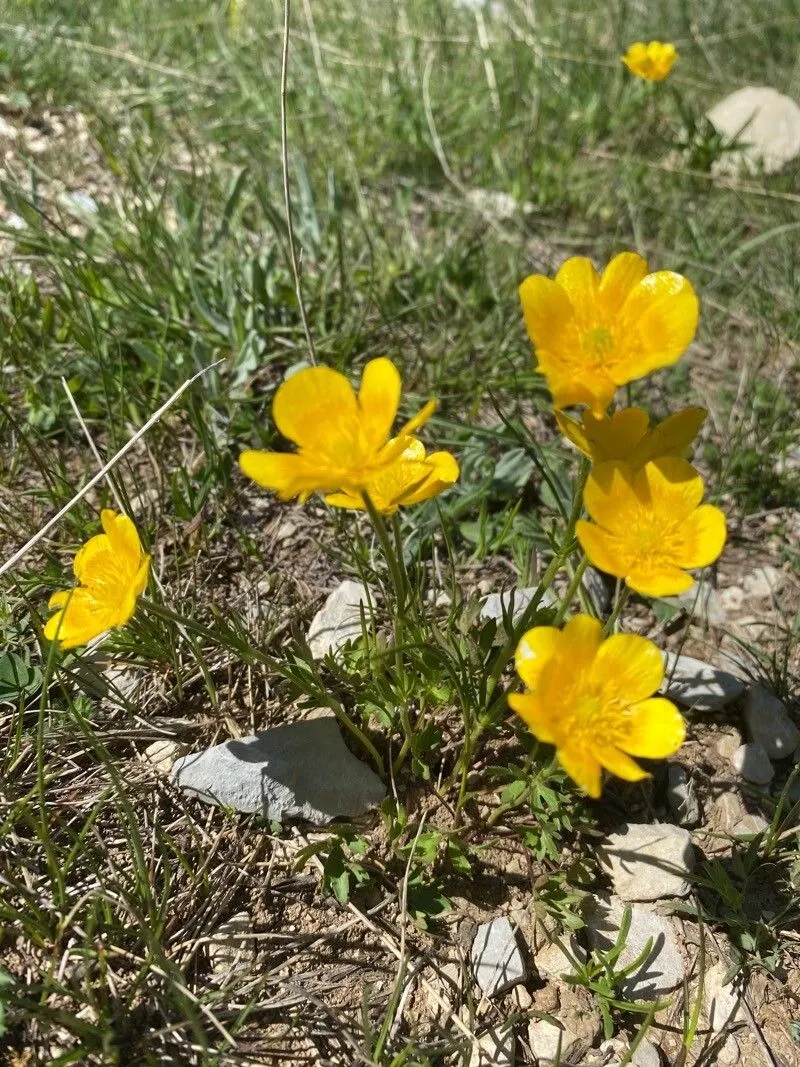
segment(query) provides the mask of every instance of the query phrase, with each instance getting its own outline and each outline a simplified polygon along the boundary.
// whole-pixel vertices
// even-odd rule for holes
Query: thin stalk
[[[626,604],[630,596],[631,591],[628,586],[618,582],[614,606],[611,615],[605,625],[603,632],[603,636],[608,636],[616,632],[617,623]]]
[[[572,602],[580,587],[582,579],[588,565],[588,558],[584,553],[577,567],[561,602],[558,609],[552,625],[556,627],[561,625]]]

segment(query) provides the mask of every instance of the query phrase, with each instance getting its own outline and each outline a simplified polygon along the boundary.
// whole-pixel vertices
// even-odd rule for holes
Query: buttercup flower
[[[537,627],[524,634],[516,651],[516,669],[526,687],[526,692],[508,695],[509,704],[541,742],[553,744],[560,764],[591,798],[601,794],[601,773],[603,768],[628,781],[638,781],[649,776],[630,756],[658,759],[672,755],[683,743],[686,728],[678,711],[669,700],[652,696],[660,687],[664,673],[663,656],[653,643],[638,635],[618,634],[602,640],[602,623],[586,615],[577,615],[562,630],[552,627]]]
[[[628,251],[613,258],[600,277],[589,259],[580,256],[568,259],[553,278],[532,274],[521,283],[519,291],[527,331],[535,347],[539,371],[545,376],[557,409],[579,404],[588,405],[597,417],[603,414],[618,387],[677,361],[693,339],[698,323],[699,303],[691,284],[678,273],[663,271],[647,274],[647,263],[640,255]]]
[[[643,409],[633,407],[624,409],[612,415],[595,416],[591,411],[583,410],[580,423],[557,410],[556,417],[558,425],[565,437],[596,464],[608,460],[622,460],[636,469],[653,459],[671,455],[687,458],[693,441],[708,414],[703,408],[691,407],[678,411],[648,431],[649,416]]]
[[[454,457],[445,450],[427,455],[421,442],[412,438],[410,444],[392,464],[382,470],[365,486],[365,490],[376,510],[382,513],[393,513],[398,507],[419,503],[439,494],[458,480],[459,468]],[[362,493],[340,492],[325,496],[326,501],[329,505],[346,508],[367,509]]]
[[[69,649],[86,643],[108,630],[125,625],[133,615],[138,598],[144,590],[148,578],[150,557],[144,554],[138,534],[131,519],[110,509],[101,511],[101,522],[104,532],[93,537],[80,548],[74,559],[73,571],[80,584],[75,588],[55,593],[49,600],[49,609],[58,609],[45,625],[44,634],[49,641],[57,640],[63,649]]]
[[[281,499],[297,497],[304,502],[315,490],[331,494],[330,503],[351,508],[362,506],[362,492],[372,489],[385,506],[378,510],[393,510],[400,504],[417,502],[435,494],[458,477],[456,460],[445,452],[428,455],[413,433],[429,419],[437,405],[433,399],[393,437],[389,436],[399,406],[401,383],[398,371],[387,358],[377,358],[366,364],[357,397],[345,376],[327,367],[313,367],[298,372],[280,386],[273,401],[273,416],[280,432],[299,446],[296,453],[245,451],[240,457],[241,470],[260,485],[276,491]],[[439,474],[442,484],[434,489]]]
[[[652,41],[648,43],[638,42],[630,45],[626,53],[621,59],[631,73],[647,81],[662,81],[668,76],[677,58],[677,53],[674,44]]]
[[[577,536],[591,563],[598,568],[624,580],[631,589],[643,595],[658,597],[678,594],[692,587],[693,580],[686,570],[707,566],[720,556],[726,539],[725,515],[718,507],[700,504],[704,490],[702,478],[687,461],[670,455],[649,462],[636,471],[628,464],[613,461],[602,463],[593,468],[584,491],[584,503],[594,522],[578,521],[576,529]]]

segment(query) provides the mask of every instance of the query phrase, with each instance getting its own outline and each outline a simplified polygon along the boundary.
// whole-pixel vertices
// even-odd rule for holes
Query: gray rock
[[[172,771],[172,778],[182,790],[203,800],[247,813],[258,812],[270,820],[304,819],[321,826],[337,816],[358,817],[385,797],[385,787],[372,770],[354,756],[345,745],[334,717],[327,715],[274,728],[252,736],[229,740],[202,752],[187,755],[177,760]]]
[[[692,616],[706,625],[717,627],[724,626],[727,620],[726,610],[721,598],[709,581],[701,580],[687,591],[672,597],[663,598],[664,602]]]
[[[728,969],[723,963],[717,962],[705,973],[703,988],[703,1008],[710,1027],[715,1032],[719,1032],[736,1023],[744,1021],[745,1017],[741,1007],[741,988],[735,981],[723,985]]]
[[[765,832],[770,825],[767,819],[762,815],[758,813],[748,813],[733,827],[732,836],[737,837],[747,837]]]
[[[621,968],[631,965],[644,950],[649,940],[653,939],[650,952],[640,967],[621,983],[621,991],[626,998],[648,1000],[657,998],[680,985],[684,976],[684,965],[673,925],[669,918],[656,914],[647,904],[635,903],[629,905],[631,912],[631,922],[625,945],[620,955],[617,966]],[[613,947],[618,937],[625,907],[618,898],[603,892],[597,892],[586,908],[585,917],[590,944],[598,951],[605,952]]]
[[[744,690],[744,683],[732,674],[691,657],[667,652],[665,656],[665,676],[663,688],[667,696],[685,706],[701,711],[716,711],[726,706],[738,698]]]
[[[717,1054],[717,1058],[716,1062],[719,1067],[733,1067],[741,1062],[741,1049],[733,1033],[727,1035],[723,1044]]]
[[[336,652],[349,642],[362,636],[361,612],[363,608],[368,619],[370,614],[369,603],[374,601],[365,587],[356,581],[345,580],[328,597],[311,622],[306,639],[314,660],[323,659],[329,652]]]
[[[739,586],[735,585],[726,588],[719,594],[723,607],[726,611],[737,612],[741,610],[745,600],[745,591]]]
[[[516,624],[522,616],[532,600],[536,591],[536,587],[526,587],[490,594],[484,598],[481,608],[480,617],[485,620],[492,619],[502,626],[504,618],[512,609],[513,601],[513,612],[512,621]],[[557,598],[549,588],[544,593],[540,602],[539,606],[543,608],[550,607],[557,603]]]
[[[694,852],[689,831],[669,824],[628,824],[620,832],[610,835],[599,848],[600,861],[610,868],[612,884],[622,901],[649,901],[685,895],[689,892],[688,874],[694,869]]]
[[[660,1067],[661,1063],[661,1056],[657,1047],[648,1040],[644,1038],[639,1044],[632,1055],[631,1062],[632,1067]]]
[[[533,961],[534,967],[540,978],[547,980],[559,978],[565,975],[572,974],[574,969],[570,957],[581,963],[585,962],[587,958],[587,953],[574,933],[560,939],[569,953],[569,956],[556,941],[544,943],[533,955]]]
[[[468,1067],[514,1067],[515,1055],[515,1038],[513,1027],[509,1026],[503,1028],[499,1026],[489,1029],[484,1033],[473,1043]]]
[[[782,701],[763,686],[758,684],[749,687],[745,697],[743,712],[744,718],[751,740],[760,743],[771,759],[781,759],[788,758],[800,743],[800,732],[791,720]]]
[[[525,962],[516,940],[513,928],[507,917],[497,917],[489,922],[479,925],[471,950],[472,967],[476,982],[487,996],[496,996],[525,980],[527,973]]]
[[[188,752],[188,745],[171,739],[162,738],[153,742],[145,748],[141,756],[142,761],[147,763],[164,776],[169,775],[176,760]]]
[[[512,219],[521,212],[521,206],[515,198],[506,192],[479,188],[473,188],[467,192],[466,201],[479,213],[501,219]]]
[[[226,980],[236,972],[250,965],[254,957],[254,946],[252,924],[249,914],[243,911],[235,914],[218,926],[210,936],[208,944],[208,955],[213,975],[219,979]]]
[[[740,776],[753,783],[763,785],[769,783],[774,776],[774,769],[765,750],[761,744],[756,742],[752,742],[738,747],[731,758],[731,762],[734,769]]]
[[[17,128],[0,115],[0,138],[8,140],[16,140],[19,132]]]
[[[751,600],[770,600],[783,586],[783,576],[779,570],[773,566],[768,564],[754,569],[742,579],[743,592]]]
[[[700,808],[693,782],[689,773],[685,767],[678,763],[671,763],[668,768],[668,780],[667,799],[669,806],[675,817],[679,826],[690,828],[696,826],[700,820]]]
[[[738,730],[731,729],[721,734],[716,746],[716,752],[724,759],[732,759],[734,753],[742,743],[742,739]]]
[[[562,1023],[558,1025],[544,1018],[537,1018],[530,1022],[528,1028],[528,1040],[536,1063],[542,1067],[546,1065],[563,1064],[570,1062],[571,1055],[579,1043],[579,1037],[568,1027]]]
[[[93,197],[84,191],[79,190],[72,192],[65,192],[59,195],[58,200],[59,204],[70,214],[75,217],[82,218],[87,216],[96,215],[98,211],[98,206]]]
[[[707,114],[707,118],[723,137],[737,140],[745,147],[730,154],[718,161],[717,171],[729,171],[737,166],[752,170],[762,167],[766,173],[776,172],[800,152],[800,108],[795,101],[772,88],[747,86],[734,92],[715,105]]]

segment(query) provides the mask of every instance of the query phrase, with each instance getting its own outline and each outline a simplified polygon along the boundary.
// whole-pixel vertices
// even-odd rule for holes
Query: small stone
[[[0,117],[0,138],[8,140],[16,140],[19,132],[17,128],[1,116]]]
[[[674,814],[679,826],[689,828],[696,826],[700,820],[700,809],[693,781],[687,769],[679,763],[671,763],[668,768],[668,779],[667,800],[670,808]]]
[[[669,824],[628,824],[623,830],[608,837],[599,850],[601,861],[610,868],[612,882],[617,895],[624,901],[650,901],[670,897],[687,895],[690,888],[688,876],[694,867],[694,852],[689,831]]]
[[[744,690],[744,683],[732,674],[691,657],[667,652],[665,656],[665,679],[662,687],[667,696],[686,706],[699,711],[716,711],[726,706],[739,697]]]
[[[522,616],[530,604],[536,592],[536,587],[529,587],[519,589],[509,590],[499,593],[492,593],[484,598],[479,616],[483,619],[493,619],[501,626],[506,615],[513,609],[512,622],[516,623]],[[543,608],[553,606],[556,602],[556,598],[551,589],[545,590],[539,605]]]
[[[742,777],[751,782],[762,785],[768,784],[774,776],[774,769],[762,745],[756,742],[752,742],[738,747],[731,758],[731,762],[735,771]]]
[[[511,219],[520,213],[520,206],[517,200],[509,194],[504,192],[479,188],[475,188],[468,191],[466,199],[471,206],[480,213],[500,219]]]
[[[421,984],[421,990],[423,1001],[427,1008],[427,1014],[429,1018],[435,1019],[453,1010],[461,996],[461,966],[457,963],[447,963],[440,967],[426,969],[421,976],[425,979]]]
[[[92,196],[82,190],[78,190],[73,192],[64,192],[58,198],[59,204],[69,213],[80,218],[89,215],[96,215],[98,211],[98,207],[97,203]]]
[[[533,1001],[531,996],[524,984],[517,984],[510,992],[509,996],[513,1005],[513,1010],[524,1012],[531,1008]]]
[[[555,979],[573,973],[573,966],[568,956],[556,941],[546,943],[534,953],[533,960],[536,972],[543,979]],[[565,946],[571,957],[579,963],[584,963],[587,958],[587,953],[575,935],[571,934],[566,940]]]
[[[732,1067],[740,1063],[741,1051],[738,1042],[733,1034],[728,1034],[722,1046],[718,1051],[716,1061],[718,1067]]]
[[[274,540],[277,542],[281,542],[293,538],[297,532],[297,528],[296,524],[288,520],[284,520],[279,525],[274,535]]]
[[[707,971],[704,977],[703,1000],[704,1010],[710,1026],[714,1032],[720,1032],[728,1026],[744,1020],[744,1014],[741,1008],[739,990],[735,983],[723,984],[728,970],[724,963],[718,962]]]
[[[208,955],[212,972],[218,979],[227,980],[236,972],[248,967],[253,962],[254,950],[252,923],[249,914],[243,911],[235,914],[218,926],[209,938],[208,947]]]
[[[169,775],[176,760],[187,753],[189,746],[183,743],[169,739],[158,739],[147,746],[141,757],[143,761],[148,763],[161,774],[165,776]]]
[[[362,607],[368,619],[370,615],[370,601],[374,602],[368,591],[361,583],[346,579],[328,597],[311,622],[306,639],[313,658],[316,660],[324,658],[329,652],[335,653],[349,642],[362,637],[362,624],[361,617]]]
[[[744,720],[752,740],[761,744],[770,759],[783,759],[789,757],[800,743],[800,732],[791,720],[783,703],[780,699],[759,683],[750,687],[746,693],[743,710]]]
[[[721,627],[725,625],[727,618],[726,610],[719,595],[709,581],[701,580],[685,592],[675,596],[663,598],[664,602],[673,606],[692,616],[707,626]]]
[[[709,818],[709,828],[718,833],[730,834],[747,813],[744,803],[737,793],[727,792],[717,797],[713,804]]]
[[[512,1027],[495,1027],[483,1033],[473,1044],[468,1067],[514,1067],[515,1055],[515,1035]]]
[[[747,837],[765,832],[768,828],[770,824],[763,816],[757,813],[748,813],[733,827],[732,836],[737,837]]]
[[[642,1040],[633,1053],[631,1060],[632,1067],[660,1067],[661,1063],[661,1056],[657,1047],[648,1040]]]
[[[728,172],[740,165],[751,171],[762,167],[765,173],[774,173],[800,153],[800,108],[794,100],[770,87],[747,86],[732,93],[715,105],[707,114],[708,120],[724,138],[737,141],[742,147],[723,156],[714,167],[716,171]]]
[[[204,801],[246,813],[259,812],[268,820],[282,822],[288,819],[304,819],[321,826],[338,816],[356,817],[381,801],[385,795],[385,786],[371,769],[355,757],[345,745],[335,718],[327,715],[292,723],[238,739],[232,739],[206,750],[181,757],[173,767],[172,778],[182,790]]]
[[[557,1025],[544,1018],[540,1018],[530,1021],[528,1028],[528,1041],[536,1063],[542,1067],[547,1065],[570,1063],[570,1058],[579,1041],[578,1036],[562,1024]]]
[[[730,732],[726,732],[721,735],[716,745],[716,751],[722,758],[728,760],[732,759],[734,752],[739,748],[742,743],[742,738],[738,731],[733,730]]]
[[[741,610],[745,599],[745,591],[739,586],[734,585],[723,590],[719,594],[723,607],[726,611],[735,613]]]
[[[526,979],[527,971],[523,957],[516,940],[512,926],[507,917],[497,917],[486,923],[479,925],[471,950],[471,961],[476,982],[487,996],[497,996]]]
[[[646,904],[634,903],[629,905],[631,912],[631,922],[626,941],[616,966],[622,969],[634,963],[644,950],[648,941],[652,939],[650,954],[635,971],[622,981],[620,990],[625,998],[653,1000],[681,985],[684,977],[684,964],[672,923],[668,917],[658,915]],[[585,914],[590,945],[601,952],[606,952],[616,944],[623,917],[625,904],[613,895],[600,891],[588,903]]]
[[[780,571],[772,565],[766,565],[757,568],[742,579],[743,591],[750,600],[770,600],[781,589],[783,582],[783,577]]]

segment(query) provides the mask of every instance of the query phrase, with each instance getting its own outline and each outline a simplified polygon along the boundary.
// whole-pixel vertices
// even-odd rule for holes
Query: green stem
[[[588,557],[584,554],[581,559],[560,604],[552,625],[558,628],[563,622],[567,612],[581,584],[582,579],[588,565]]]
[[[608,636],[616,632],[616,626],[622,612],[630,596],[631,591],[629,587],[618,582],[617,590],[613,610],[611,615],[604,626],[603,635]]]

